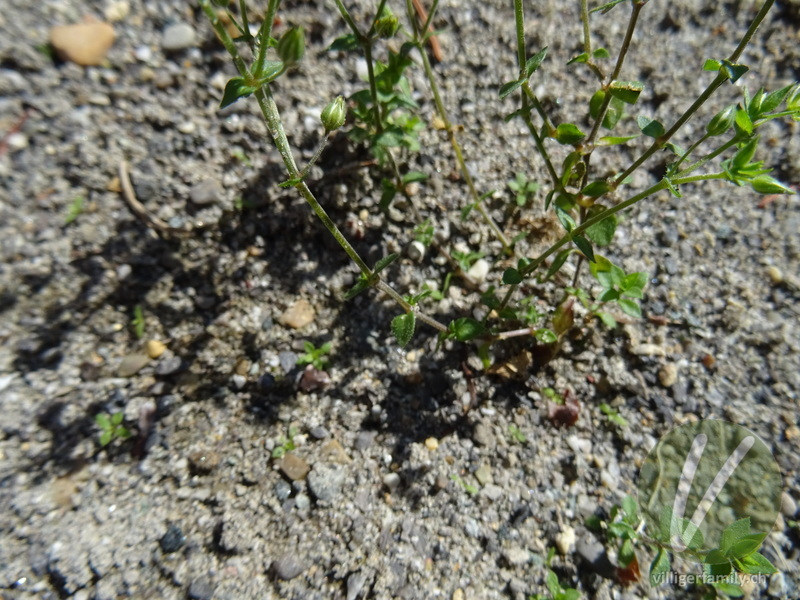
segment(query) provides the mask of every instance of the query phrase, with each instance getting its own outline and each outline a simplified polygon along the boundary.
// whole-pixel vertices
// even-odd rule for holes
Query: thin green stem
[[[383,281],[379,281],[376,287],[378,290],[382,291],[388,295],[399,304],[406,312],[410,312],[414,310],[412,306],[398,293],[390,286]],[[416,318],[423,322],[440,331],[445,332],[447,331],[447,327],[438,321],[421,312],[415,312]]]
[[[370,28],[366,36],[371,38],[374,34],[377,21],[380,19],[381,15],[384,10],[387,0],[381,0]]]
[[[731,147],[738,143],[741,140],[736,136],[718,148],[687,167],[684,170],[677,174],[677,176],[684,176],[693,171],[701,167],[717,156],[721,154]]]
[[[383,124],[382,107],[378,98],[377,86],[372,56],[372,39],[367,39],[362,46],[364,51],[368,72],[369,83],[374,112],[376,133],[379,134],[383,131]]]
[[[300,173],[300,177],[304,179],[307,175],[312,166],[316,163],[322,154],[328,143],[330,139],[330,134],[333,132],[326,132],[322,138],[314,154],[307,164],[303,168]]]
[[[694,151],[698,146],[710,137],[710,134],[706,133],[693,144],[689,148],[679,159],[672,168],[676,171],[681,164],[681,163],[685,161]]]
[[[245,78],[250,78],[251,74],[246,64],[240,55],[237,47],[224,25],[220,20],[214,8],[211,4],[209,0],[199,0],[202,11],[203,10],[221,42],[230,55],[239,74]]]
[[[266,60],[266,56],[270,41],[272,28],[280,1],[281,0],[269,0],[269,4],[260,29],[258,35],[259,42],[258,47],[258,53],[253,68],[253,72],[258,76],[262,73]]]
[[[591,38],[591,34],[589,20],[588,0],[581,0],[581,18],[583,29],[584,47],[584,51],[590,58],[592,53]]]
[[[563,186],[555,168],[551,160],[544,144],[544,140],[537,130],[530,117],[530,113],[526,111],[522,116],[533,138],[538,151],[541,156],[550,175],[554,188],[559,191],[563,191]],[[532,102],[538,103],[538,100],[531,90],[527,81],[522,87],[526,95],[530,96]],[[552,130],[552,125],[549,125],[545,114],[545,126]]]
[[[355,36],[360,42],[363,37],[356,23],[344,5],[341,0],[334,0],[337,7],[344,20]]]
[[[421,30],[423,36],[426,36],[430,31],[434,16],[438,8],[439,0],[434,0],[430,9],[428,13],[427,18]]]

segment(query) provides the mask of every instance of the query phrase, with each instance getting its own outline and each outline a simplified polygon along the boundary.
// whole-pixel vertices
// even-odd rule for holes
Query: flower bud
[[[380,38],[387,39],[393,37],[400,27],[399,19],[387,8],[385,8],[380,18],[375,23],[375,32]]]
[[[728,106],[715,115],[706,126],[706,132],[711,136],[718,136],[723,134],[733,125],[736,111],[736,106],[732,104]]]
[[[295,66],[303,57],[305,49],[304,33],[301,27],[293,27],[284,33],[278,42],[277,51],[280,58],[287,67]]]
[[[344,124],[346,117],[346,112],[344,98],[340,95],[328,104],[323,110],[320,115],[321,121],[327,133],[338,129]]]

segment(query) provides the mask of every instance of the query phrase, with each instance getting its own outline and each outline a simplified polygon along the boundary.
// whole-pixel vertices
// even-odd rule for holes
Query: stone
[[[560,554],[565,555],[569,553],[575,544],[576,538],[576,534],[574,528],[567,526],[555,536],[555,544],[556,548]]]
[[[157,359],[163,354],[166,349],[166,345],[162,342],[158,340],[148,340],[145,345],[145,351],[148,356],[152,359]]]
[[[425,440],[425,445],[427,449],[431,451],[436,451],[434,450],[438,449],[439,444],[438,440],[434,437],[430,437]]]
[[[397,473],[387,473],[382,479],[383,483],[389,490],[391,492],[395,491],[399,486],[401,482],[400,477]]]
[[[658,376],[659,380],[664,387],[671,387],[677,382],[678,376],[678,371],[677,366],[673,363],[665,363],[659,371]]]
[[[210,205],[219,201],[222,196],[223,191],[218,181],[211,179],[208,179],[196,184],[190,189],[189,198],[192,203],[198,206]]]
[[[484,463],[476,470],[474,474],[479,483],[484,486],[493,482],[491,471],[490,467]]]
[[[150,362],[150,357],[144,354],[132,354],[124,357],[118,366],[117,373],[119,377],[130,377],[134,375]]]
[[[162,41],[161,45],[163,50],[168,52],[172,52],[186,49],[193,46],[196,40],[196,34],[194,28],[187,23],[176,23],[165,28],[162,34]]]
[[[127,18],[130,12],[130,3],[126,0],[117,0],[109,3],[104,10],[104,16],[107,21],[114,22],[122,21]]]
[[[407,250],[407,254],[410,259],[415,262],[420,262],[424,256],[426,251],[425,245],[418,241],[414,240],[408,245]]]
[[[65,61],[70,61],[82,66],[96,66],[102,64],[115,39],[115,33],[113,28],[110,24],[101,22],[87,22],[75,24],[55,26],[50,31],[50,42],[58,57]]]
[[[345,481],[345,472],[343,468],[339,466],[329,465],[324,463],[320,463],[315,465],[313,470],[308,475],[308,485],[311,492],[318,500],[325,501],[331,500],[340,494]]]
[[[159,539],[159,544],[163,552],[168,554],[176,552],[184,546],[186,539],[181,529],[176,525],[172,524],[168,528],[164,535]]]
[[[193,580],[191,583],[188,590],[188,597],[193,600],[212,600],[215,591],[213,586],[207,578],[201,577]]]
[[[301,480],[305,478],[311,468],[305,460],[293,453],[287,453],[280,459],[279,468],[284,475],[289,479],[293,481]]]
[[[288,581],[298,576],[304,571],[306,567],[299,559],[295,553],[292,553],[281,556],[272,563],[272,568],[277,578]]]
[[[490,270],[490,266],[489,262],[482,258],[477,260],[470,268],[467,273],[467,274],[474,282],[479,284],[484,282]]]
[[[308,300],[301,298],[293,304],[278,317],[278,322],[283,325],[295,329],[301,329],[314,321],[315,316],[315,312]]]

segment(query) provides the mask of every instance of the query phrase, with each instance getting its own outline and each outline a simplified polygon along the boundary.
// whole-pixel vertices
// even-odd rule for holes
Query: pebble
[[[132,354],[124,357],[118,366],[117,373],[119,377],[131,377],[141,370],[150,361],[150,357],[144,354]]]
[[[633,346],[630,350],[632,354],[639,356],[666,356],[666,352],[663,347],[648,343],[644,343]]]
[[[767,591],[770,596],[778,598],[785,598],[786,596],[787,587],[785,577],[783,573],[780,571],[770,576],[770,582]]]
[[[212,600],[215,591],[213,586],[207,578],[201,577],[193,580],[191,583],[188,590],[188,597],[193,600]]]
[[[15,152],[24,149],[28,147],[29,143],[28,139],[26,135],[20,132],[16,132],[9,135],[6,140],[6,145],[11,152]]]
[[[475,477],[482,486],[486,485],[493,482],[491,471],[490,467],[484,463],[474,473]]]
[[[295,329],[299,329],[304,327],[314,321],[315,316],[315,312],[308,300],[301,298],[284,311],[278,318],[278,322],[283,325]]]
[[[194,185],[189,192],[189,198],[192,203],[198,206],[203,206],[213,204],[219,201],[222,196],[223,191],[218,181],[211,179],[207,179]]]
[[[170,375],[180,370],[182,363],[181,358],[177,356],[171,356],[159,362],[155,369],[156,375],[163,376]]]
[[[190,25],[186,23],[176,23],[165,28],[162,35],[162,49],[169,52],[182,50],[195,45],[196,35],[194,28]]]
[[[282,502],[289,498],[291,494],[292,489],[290,485],[284,479],[279,479],[275,484],[273,488],[276,497]]]
[[[243,389],[247,382],[247,378],[245,376],[238,374],[234,374],[231,378],[234,387],[238,390]]]
[[[134,56],[138,61],[143,62],[149,62],[152,57],[152,51],[150,47],[145,45],[142,45],[137,47],[134,51]]]
[[[326,462],[332,462],[340,464],[346,464],[352,461],[342,446],[337,440],[331,439],[322,445],[319,451],[319,459]]]
[[[784,491],[781,497],[781,512],[783,516],[789,519],[793,519],[798,510],[797,504],[793,497],[789,493]]]
[[[324,439],[330,435],[328,430],[322,426],[316,426],[309,429],[309,434],[313,437],[318,440]]]
[[[519,566],[527,564],[530,559],[530,552],[524,548],[518,547],[512,547],[502,553],[509,564],[513,566]]]
[[[479,284],[485,281],[490,270],[490,266],[489,262],[482,258],[477,260],[470,268],[467,274],[472,280]]]
[[[148,340],[145,345],[145,351],[148,356],[152,359],[157,359],[163,354],[166,349],[166,345],[162,342],[158,340]]]
[[[198,451],[193,453],[189,457],[189,467],[193,473],[204,475],[209,473],[216,469],[220,463],[220,456],[218,453],[211,451]]]
[[[773,284],[777,285],[783,282],[784,278],[782,271],[778,267],[772,266],[768,266],[766,269],[766,273]]]
[[[482,489],[482,494],[492,501],[497,501],[503,496],[504,492],[503,488],[493,483],[489,483]]]
[[[332,382],[327,372],[316,369],[313,365],[307,365],[298,384],[298,388],[302,391],[307,393],[313,391],[326,388]]]
[[[407,255],[412,261],[419,262],[423,259],[426,250],[425,245],[418,241],[414,240],[408,245],[407,250]]]
[[[592,535],[587,533],[583,535],[577,544],[576,549],[579,556],[590,565],[599,574],[604,577],[609,578],[613,577],[616,569],[610,560],[603,544]]]
[[[308,485],[311,492],[318,500],[324,501],[331,500],[340,494],[345,481],[345,472],[342,467],[320,463],[315,465],[313,470],[308,475]]]
[[[491,447],[494,440],[489,427],[483,423],[478,423],[475,427],[473,434],[473,441],[477,444],[482,446]]]
[[[561,555],[566,555],[570,552],[576,541],[576,536],[575,529],[567,525],[562,531],[557,534],[554,541],[556,548]]]
[[[395,491],[399,486],[401,482],[400,476],[396,473],[389,473],[382,477],[383,484],[389,489],[390,493],[391,492]]]
[[[303,493],[298,493],[295,499],[295,505],[298,510],[303,511],[308,510],[310,506],[310,499],[308,495]]]
[[[311,468],[305,460],[293,453],[287,453],[280,459],[279,468],[284,475],[289,479],[293,481],[301,480],[305,478]]]
[[[273,570],[276,576],[280,579],[288,581],[300,575],[306,568],[299,560],[295,552],[284,555],[274,561],[272,565]]]
[[[346,600],[355,600],[361,592],[367,580],[366,575],[360,571],[352,573],[348,576],[346,584],[347,588],[347,595]]]
[[[438,440],[434,437],[430,437],[425,440],[425,445],[427,449],[431,451],[436,451],[434,450],[438,449],[439,444]]]
[[[176,525],[172,524],[168,528],[164,535],[159,539],[159,544],[163,552],[168,553],[173,553],[179,550],[184,546],[186,539],[181,529]]]
[[[62,25],[54,27],[50,30],[50,42],[57,55],[64,61],[70,61],[82,66],[96,66],[102,64],[115,39],[115,33],[113,28],[110,24],[101,22],[89,22],[69,25]]]
[[[678,371],[677,366],[673,363],[665,363],[658,373],[659,380],[664,387],[671,387],[677,382],[678,376]]]

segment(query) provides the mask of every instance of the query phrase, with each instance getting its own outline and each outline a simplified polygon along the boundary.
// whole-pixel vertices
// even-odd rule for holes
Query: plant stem
[[[694,114],[708,99],[728,78],[724,72],[720,71],[715,78],[698,98],[663,136],[655,140],[649,149],[623,173],[616,178],[617,183],[621,182],[632,173],[665,144]],[[737,47],[727,60],[733,63],[738,59],[764,19],[774,3],[774,0],[766,0],[751,24]]]
[[[376,287],[378,290],[382,291],[388,295],[393,299],[407,312],[414,311],[413,307],[389,285],[382,281],[379,281]],[[415,311],[416,318],[423,322],[440,331],[445,332],[447,331],[447,327],[438,321],[424,314],[424,313]]]
[[[259,44],[257,57],[253,67],[253,71],[257,77],[262,73],[264,65],[266,61],[266,55],[269,45],[273,23],[281,0],[269,0],[268,7],[258,35],[259,39]]]
[[[207,17],[221,42],[230,55],[233,61],[235,66],[242,77],[247,78],[251,77],[250,71],[241,57],[235,44],[224,26],[219,19],[214,7],[211,5],[209,0],[199,0],[200,5]]]

